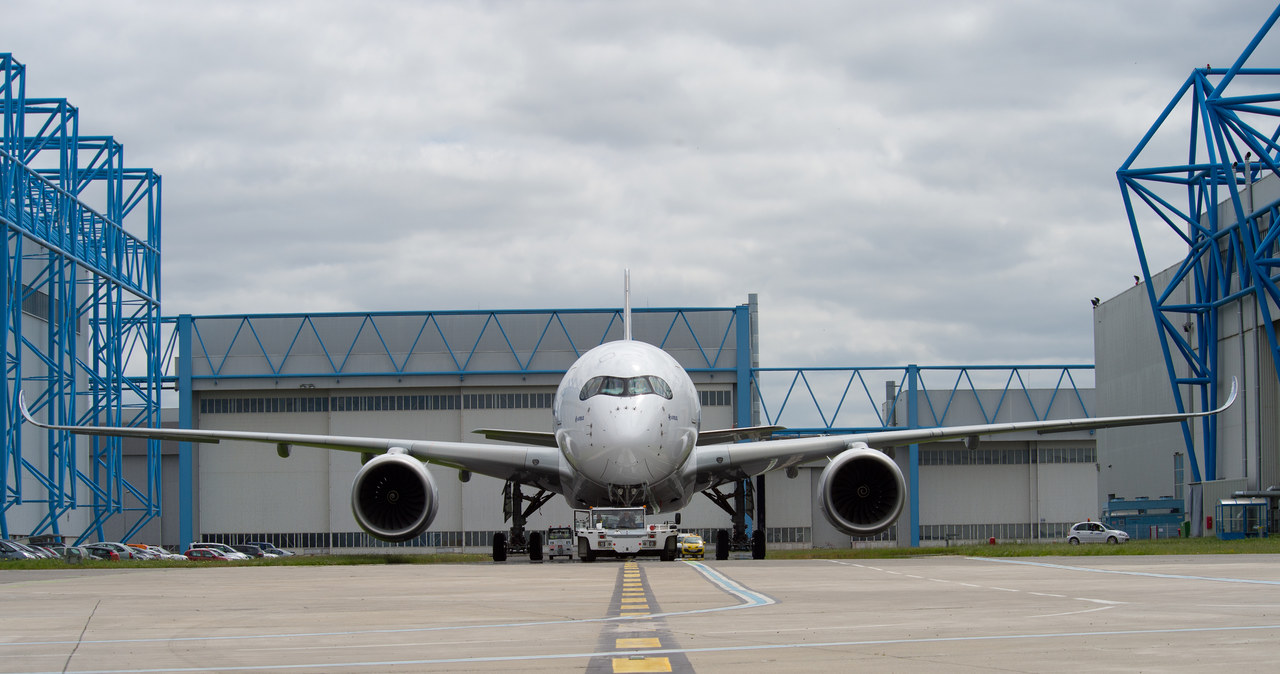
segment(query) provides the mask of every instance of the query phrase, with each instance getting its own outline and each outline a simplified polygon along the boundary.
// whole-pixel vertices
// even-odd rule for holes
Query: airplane
[[[751,477],[781,469],[793,474],[799,464],[828,459],[818,478],[819,510],[836,529],[851,536],[872,536],[895,524],[906,500],[906,485],[900,468],[883,450],[898,446],[961,439],[972,448],[981,436],[1023,431],[1045,433],[1179,422],[1222,412],[1234,403],[1238,387],[1234,378],[1228,401],[1218,409],[1202,412],[1016,422],[943,427],[883,430],[854,434],[774,439],[778,425],[702,431],[699,395],[689,375],[675,359],[657,347],[632,338],[629,273],[624,276],[623,339],[602,344],[584,353],[566,372],[553,398],[553,432],[482,429],[473,432],[507,444],[220,430],[53,425],[34,420],[20,391],[19,406],[24,419],[37,427],[90,435],[212,443],[225,440],[275,444],[280,457],[288,457],[293,446],[360,452],[364,460],[352,483],[351,506],[356,522],[371,536],[391,543],[415,539],[430,526],[440,505],[436,485],[424,462],[457,469],[464,482],[473,472],[506,481],[504,509],[513,522],[510,534],[495,534],[492,553],[496,562],[526,551],[534,561],[541,558],[542,541],[538,531],[526,537],[523,522],[554,495],[561,495],[573,508],[644,505],[653,513],[679,511],[701,492],[735,518],[735,541],[759,560],[765,556],[764,532],[757,528],[745,542],[742,492]],[[717,558],[727,556],[728,533],[722,529],[717,536]],[[524,485],[540,489],[532,498],[521,493]],[[722,487],[735,489],[731,496],[719,491]]]

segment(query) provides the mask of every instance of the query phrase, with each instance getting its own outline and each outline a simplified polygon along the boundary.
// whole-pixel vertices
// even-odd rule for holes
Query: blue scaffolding
[[[1280,247],[1276,246],[1280,228],[1270,226],[1280,215],[1280,203],[1254,204],[1252,186],[1262,174],[1280,171],[1279,92],[1280,68],[1246,66],[1280,14],[1277,7],[1230,68],[1199,68],[1193,71],[1117,173],[1178,411],[1185,411],[1193,398],[1202,410],[1216,407],[1223,392],[1217,345],[1223,310],[1240,304],[1242,312],[1259,312],[1279,376],[1280,354],[1271,306],[1280,303]],[[1153,279],[1142,232],[1143,228],[1172,232],[1188,249],[1167,283]],[[1218,418],[1202,419],[1204,458],[1199,461],[1190,424],[1183,423],[1183,434],[1195,482],[1217,480]],[[1160,147],[1185,147],[1185,160],[1157,157]],[[1171,144],[1166,137],[1186,131],[1188,140]]]
[[[158,425],[160,393],[160,176],[150,169],[129,168],[124,164],[123,146],[111,137],[80,135],[78,110],[65,99],[27,97],[25,66],[6,53],[0,53],[0,218],[6,237],[0,276],[4,289],[4,385],[0,389],[0,485],[0,536],[10,536],[9,518],[17,506],[38,507],[43,517],[27,534],[63,534],[78,541],[104,537],[103,525],[117,516],[126,519],[125,541],[160,512],[159,443],[150,443],[144,480],[129,481],[124,474],[119,439],[82,440],[69,433],[50,431],[25,442],[15,399],[21,389],[34,414],[59,424]],[[87,525],[75,532],[60,532],[62,515],[81,508],[92,508]],[[137,369],[126,376],[126,361]]]

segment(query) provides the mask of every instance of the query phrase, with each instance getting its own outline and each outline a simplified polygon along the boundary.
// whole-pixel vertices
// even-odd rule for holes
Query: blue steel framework
[[[111,137],[79,135],[79,111],[66,100],[26,97],[26,68],[9,54],[0,54],[0,215],[6,238],[0,275],[5,294],[3,329],[5,337],[4,386],[0,388],[0,473],[4,496],[0,508],[0,536],[10,536],[7,514],[21,504],[43,504],[44,518],[29,533],[67,534],[79,540],[103,536],[104,522],[127,513],[136,518],[124,539],[160,513],[159,445],[151,443],[145,484],[133,485],[123,475],[119,440],[91,440],[86,462],[77,450],[77,437],[60,431],[44,434],[44,464],[23,455],[23,432],[16,410],[16,392],[25,388],[32,411],[62,423],[155,425],[159,420],[160,365],[160,177],[151,170],[125,167],[122,146]],[[90,506],[94,515],[84,531],[60,532],[59,519],[66,511]],[[23,312],[48,322],[43,339],[24,333]],[[126,360],[143,373],[125,377]]]
[[[1186,410],[1189,398],[1197,399],[1200,410],[1218,406],[1220,377],[1217,346],[1222,311],[1251,297],[1262,319],[1279,376],[1280,352],[1270,307],[1280,302],[1277,268],[1280,264],[1279,228],[1271,226],[1280,216],[1280,204],[1253,205],[1251,186],[1263,172],[1280,172],[1279,93],[1275,93],[1280,69],[1245,66],[1280,15],[1278,6],[1231,67],[1195,69],[1117,172],[1178,411]],[[1171,230],[1188,248],[1169,283],[1160,288],[1153,281],[1140,226],[1153,222],[1157,230]],[[1217,479],[1218,418],[1209,416],[1202,421],[1204,443],[1203,474],[1189,423],[1182,426],[1194,482]],[[1185,164],[1157,160],[1155,167],[1138,164],[1145,151],[1155,152],[1153,139],[1189,128]],[[1183,299],[1177,289],[1190,286],[1195,297]],[[1173,114],[1188,111],[1187,128]],[[1217,205],[1230,204],[1230,215],[1223,218]]]
[[[522,311],[396,312],[355,314],[292,314],[177,317],[166,351],[165,363],[178,363],[175,381],[180,392],[180,427],[193,427],[193,391],[201,381],[314,379],[321,378],[391,378],[444,376],[470,380],[487,375],[561,375],[585,350],[621,336],[621,314],[615,309]],[[769,424],[792,424],[789,434],[849,433],[898,425],[896,405],[905,403],[906,427],[946,425],[958,399],[977,400],[979,389],[1002,391],[993,408],[978,407],[985,423],[995,422],[1013,396],[1023,397],[1037,420],[1051,418],[1066,404],[1079,405],[1068,413],[1086,408],[1077,378],[1092,378],[1092,365],[958,366],[924,366],[853,368],[752,368],[749,304],[728,308],[636,309],[637,323],[646,320],[652,331],[638,336],[668,349],[674,335],[692,341],[693,348],[682,348],[678,358],[689,372],[731,376],[731,383],[749,382],[754,396],[735,396],[735,424],[753,425],[752,402],[758,401]],[[192,496],[193,462],[190,444],[183,443],[179,450],[181,540],[195,540]],[[911,546],[919,546],[918,447],[912,445],[909,457]],[[300,339],[315,340],[323,355],[322,368],[295,368],[290,363]],[[411,368],[416,348],[429,336],[447,366],[431,369]],[[565,321],[580,322],[583,316],[593,321],[599,338],[575,344]],[[260,333],[265,321],[288,321],[292,330],[274,345],[265,345]],[[887,379],[903,394],[885,409],[872,391],[867,376],[880,385]],[[472,326],[460,334],[446,335],[438,319],[468,318]],[[326,326],[334,318],[360,327],[329,333]],[[1037,407],[1030,390],[1052,390],[1048,401]],[[538,326],[534,332],[513,337],[512,323]],[[353,359],[373,354],[360,368],[349,367]],[[711,314],[712,320],[689,321],[694,314]],[[553,337],[559,345],[555,353],[544,353]],[[205,338],[216,323],[222,336]],[[253,361],[232,366],[232,355]],[[835,378],[836,386],[824,386],[817,380]],[[931,389],[928,382],[943,382]]]
[[[753,368],[752,386],[759,394],[766,424],[787,426],[787,435],[856,433],[894,427],[920,428],[952,424],[995,423],[1011,401],[1010,396],[1020,397],[1037,421],[1054,418],[1057,410],[1068,407],[1059,417],[1082,413],[1092,416],[1081,396],[1079,378],[1093,379],[1093,365],[1023,365],[923,366],[913,364],[902,367],[875,367]],[[920,546],[919,471],[919,444],[908,446],[908,529],[912,548]],[[982,421],[968,417],[953,422],[947,418],[961,399],[976,406]],[[893,382],[894,393],[878,400],[867,377],[875,377],[873,383]],[[991,410],[982,405],[979,390],[1000,390],[1000,394]],[[1033,389],[1052,391],[1047,401],[1038,407],[1031,393]],[[769,404],[771,391],[780,397],[775,406]],[[905,423],[898,421],[898,411],[905,412]],[[943,382],[931,389],[927,380]],[[965,414],[971,413],[971,407],[966,405]],[[905,410],[896,409],[905,402]]]

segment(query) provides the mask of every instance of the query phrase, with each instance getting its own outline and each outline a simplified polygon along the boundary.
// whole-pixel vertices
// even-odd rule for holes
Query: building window
[[[702,407],[719,406],[732,406],[733,391],[729,390],[703,390],[699,392],[700,403]]]

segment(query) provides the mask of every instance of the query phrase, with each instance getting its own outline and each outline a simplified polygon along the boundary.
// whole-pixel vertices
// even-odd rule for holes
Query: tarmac
[[[19,571],[0,568],[0,672],[202,672],[295,670],[305,672],[467,672],[794,671],[977,672],[1274,670],[1280,655],[1280,557],[1261,555],[1115,556],[998,559],[946,556],[889,560],[638,561],[301,567],[249,567]]]

